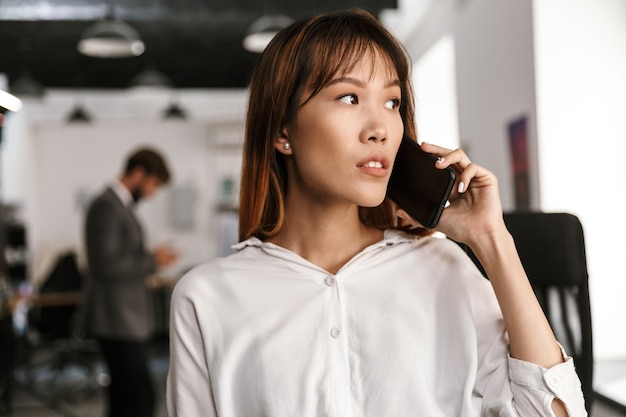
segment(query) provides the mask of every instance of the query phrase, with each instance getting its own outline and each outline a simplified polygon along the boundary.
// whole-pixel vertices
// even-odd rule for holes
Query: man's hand
[[[156,263],[159,268],[163,268],[168,266],[175,262],[178,259],[179,255],[175,249],[168,245],[163,245],[155,248],[153,254]]]

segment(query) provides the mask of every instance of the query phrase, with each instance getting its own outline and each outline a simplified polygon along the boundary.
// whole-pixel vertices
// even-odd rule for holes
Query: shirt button
[[[552,376],[550,380],[551,384],[553,385],[557,385],[559,382],[559,378],[556,376]]]
[[[330,334],[333,338],[339,338],[342,332],[340,328],[336,327],[335,327],[331,329]]]
[[[325,278],[325,282],[327,286],[334,286],[336,282],[336,279],[332,276],[328,276]]]

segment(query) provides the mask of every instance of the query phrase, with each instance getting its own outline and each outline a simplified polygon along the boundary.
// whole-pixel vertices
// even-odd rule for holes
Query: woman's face
[[[290,167],[289,193],[296,192],[299,198],[308,198],[317,201],[331,202],[336,201],[368,207],[377,206],[383,201],[393,162],[403,134],[403,123],[399,111],[401,96],[400,84],[395,69],[389,67],[388,61],[376,54],[366,54],[362,61],[356,65],[352,71],[336,78],[298,110],[294,124],[283,131],[285,137],[278,140],[276,144],[278,151],[293,155],[293,163]],[[281,140],[289,142],[291,149],[287,151],[283,149]]]

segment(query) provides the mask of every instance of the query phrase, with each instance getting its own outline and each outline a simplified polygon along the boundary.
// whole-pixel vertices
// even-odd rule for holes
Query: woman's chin
[[[367,208],[374,208],[380,206],[383,202],[385,198],[386,194],[381,195],[383,196],[379,196],[375,198],[368,198],[363,200],[359,206]]]

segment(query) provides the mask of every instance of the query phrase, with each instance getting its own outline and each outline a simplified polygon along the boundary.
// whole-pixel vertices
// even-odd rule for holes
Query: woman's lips
[[[368,168],[383,168],[383,166],[382,162],[378,161],[370,161],[362,165],[363,167]]]
[[[384,177],[388,175],[389,168],[389,164],[388,159],[385,155],[371,155],[364,159],[357,164],[357,168],[370,175],[378,177]]]

